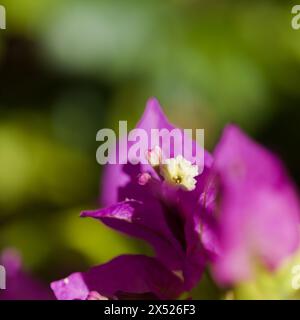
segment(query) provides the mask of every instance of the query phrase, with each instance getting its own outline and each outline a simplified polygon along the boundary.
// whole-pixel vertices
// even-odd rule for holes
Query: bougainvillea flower
[[[55,298],[49,287],[43,284],[26,273],[22,269],[22,264],[20,256],[16,251],[11,249],[7,249],[1,254],[0,261],[0,265],[4,266],[6,273],[6,290],[0,290],[0,300],[51,300]]]
[[[282,261],[294,252],[299,244],[299,219],[300,213],[298,196],[281,162],[272,154],[249,138],[235,126],[229,125],[225,130],[220,142],[217,146],[214,155],[214,172],[219,186],[218,201],[215,212],[218,216],[218,233],[221,253],[214,263],[214,270],[216,278],[223,283],[228,284],[250,279],[254,274],[255,268],[263,266],[271,271],[278,267]]]
[[[158,144],[153,146],[150,141],[144,145],[138,158],[144,157],[145,161],[133,163],[132,154],[127,153],[133,143],[127,136],[120,139],[114,158],[118,158],[118,164],[110,164],[106,166],[102,182],[101,209],[82,212],[81,217],[91,217],[100,221],[113,229],[148,242],[154,249],[155,257],[148,257],[141,255],[124,255],[84,273],[77,272],[62,280],[52,283],[51,287],[58,299],[102,300],[111,299],[172,299],[191,289],[198,284],[207,262],[211,262],[216,280],[223,284],[234,284],[251,278],[259,266],[272,271],[280,265],[283,260],[295,252],[299,245],[299,199],[294,187],[280,161],[272,154],[251,140],[235,126],[230,125],[225,130],[222,138],[217,146],[213,157],[194,141],[190,139],[188,143],[184,140],[180,142],[186,144],[179,149],[176,140],[168,153],[165,145],[158,140]],[[172,131],[175,127],[169,123],[162,111],[157,100],[149,99],[144,114],[136,127],[143,130],[147,137],[152,137],[152,129]],[[188,144],[190,151],[187,156],[177,152],[185,149]],[[194,160],[204,155],[204,162],[203,166]]]
[[[201,215],[211,208],[213,200],[206,183],[206,179],[212,162],[211,156],[207,153],[190,138],[187,144],[190,148],[187,158],[175,152],[179,149],[173,146],[166,161],[162,162],[165,151],[163,143],[147,150],[148,144],[142,152],[147,164],[138,163],[134,165],[127,161],[128,154],[124,151],[130,148],[131,142],[125,137],[118,142],[118,150],[119,164],[113,164],[107,165],[104,175],[102,190],[102,209],[82,212],[82,217],[92,217],[119,231],[144,240],[152,245],[156,254],[154,258],[138,255],[121,256],[103,265],[96,267],[85,273],[75,273],[62,280],[52,283],[51,287],[58,299],[86,299],[93,300],[143,298],[172,299],[196,285],[201,276],[208,256],[215,253],[214,242],[209,226],[209,221],[205,224],[199,224]],[[170,131],[176,128],[168,122],[156,99],[151,99],[148,103],[144,114],[137,127],[146,131],[147,136],[151,136],[151,129],[165,129]],[[199,167],[193,159],[205,155],[204,167]],[[201,242],[201,237],[206,240]],[[181,142],[186,143],[186,139]]]
[[[204,207],[209,207],[212,202],[211,195],[206,187],[206,180],[212,161],[211,155],[204,151],[202,147],[190,139],[190,155],[185,158],[180,154],[176,153],[177,148],[173,146],[169,151],[169,158],[162,164],[160,160],[165,151],[163,144],[155,146],[149,151],[146,145],[143,153],[148,160],[148,164],[109,164],[105,169],[102,186],[101,204],[105,209],[83,212],[82,217],[92,217],[119,231],[146,241],[154,248],[156,256],[165,266],[184,280],[186,290],[191,289],[198,281],[205,266],[207,255],[215,253],[214,242],[208,225],[202,223],[206,220],[200,218],[204,211]],[[169,132],[175,128],[166,118],[157,100],[151,98],[147,104],[146,109],[136,128],[145,130],[149,138],[153,129],[167,129]],[[118,149],[119,163],[125,163],[128,155],[124,149],[124,138],[119,141]],[[204,168],[199,168],[195,163],[194,156],[199,157],[204,156]],[[129,141],[125,141],[128,147],[133,143]],[[201,236],[205,242],[200,242]]]
[[[170,271],[154,258],[148,257],[141,255],[124,255],[116,258],[105,264],[95,267],[84,273],[75,273],[64,279],[50,284],[57,298],[61,300],[109,300],[154,299],[173,299],[177,297],[182,293],[183,289],[182,283],[179,278]]]

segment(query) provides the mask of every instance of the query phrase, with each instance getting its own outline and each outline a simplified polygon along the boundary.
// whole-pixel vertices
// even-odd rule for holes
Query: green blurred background
[[[189,128],[205,128],[205,144],[211,151],[224,125],[229,122],[235,122],[258,140],[279,154],[286,163],[295,181],[300,184],[299,120],[300,116],[300,32],[291,28],[291,10],[293,3],[288,1],[172,0],[168,1],[156,0],[1,0],[7,11],[7,30],[0,30],[0,250],[5,247],[15,247],[21,251],[26,268],[48,281],[59,278],[71,272],[104,262],[121,253],[150,251],[145,245],[108,229],[95,221],[79,218],[80,210],[97,208],[101,168],[96,162],[96,132],[103,127],[116,128],[119,120],[128,120],[132,128],[141,115],[148,97],[155,96],[160,100],[169,118],[179,126]]]

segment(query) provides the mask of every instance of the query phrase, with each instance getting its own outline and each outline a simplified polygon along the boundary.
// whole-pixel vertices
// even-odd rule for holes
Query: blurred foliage
[[[154,0],[1,0],[7,11],[7,30],[0,32],[0,249],[9,246],[17,247],[23,253],[26,266],[48,279],[54,279],[69,272],[103,262],[121,253],[149,251],[143,244],[118,234],[94,221],[79,219],[80,210],[98,207],[100,168],[95,162],[96,132],[103,127],[116,128],[119,120],[128,120],[131,127],[136,123],[149,96],[158,97],[171,120],[181,127],[206,129],[206,146],[211,150],[226,122],[236,122],[255,137],[278,153],[286,162],[294,179],[299,183],[300,179],[298,147],[299,143],[300,89],[300,32],[291,29],[291,4],[281,1],[262,1]],[[211,281],[208,275],[194,293],[199,298],[219,296],[220,292],[213,290],[204,295],[206,284]]]
[[[233,294],[234,298],[239,299],[267,299],[271,300],[294,299],[300,300],[300,292],[293,287],[293,278],[296,278],[292,271],[295,266],[300,266],[300,250],[296,254],[288,259],[273,273],[268,272],[265,268],[259,267],[257,269],[257,273],[254,281],[244,283],[240,284],[233,290]]]

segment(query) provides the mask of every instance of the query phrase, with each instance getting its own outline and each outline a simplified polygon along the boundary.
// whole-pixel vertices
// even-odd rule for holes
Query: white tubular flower
[[[146,152],[146,158],[151,166],[155,168],[156,167],[157,167],[161,164],[162,160],[162,151],[160,147],[159,146],[155,146],[154,148]]]

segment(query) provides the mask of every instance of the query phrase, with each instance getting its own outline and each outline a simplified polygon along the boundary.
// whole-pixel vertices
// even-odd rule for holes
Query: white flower
[[[198,166],[193,164],[189,161],[184,158],[179,154],[176,158],[166,159],[162,165],[161,163],[160,170],[161,174],[164,178],[166,182],[170,184],[181,188],[188,191],[191,191],[195,189],[196,181],[194,178],[199,175]]]

